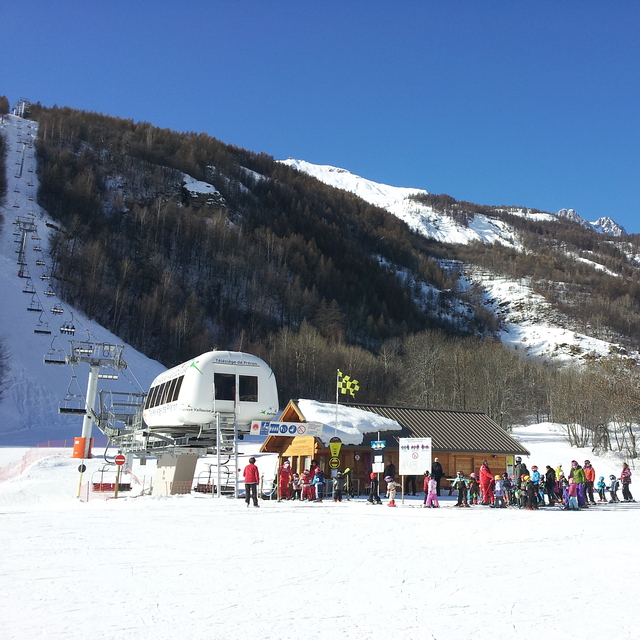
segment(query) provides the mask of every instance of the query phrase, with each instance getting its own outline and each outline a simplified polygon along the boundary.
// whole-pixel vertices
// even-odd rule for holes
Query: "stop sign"
[[[126,461],[126,457],[122,454],[117,454],[114,460],[116,464],[116,465],[120,466],[124,465]]]

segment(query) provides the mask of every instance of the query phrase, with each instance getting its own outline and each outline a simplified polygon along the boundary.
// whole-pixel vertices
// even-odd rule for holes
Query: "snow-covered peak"
[[[573,209],[562,209],[557,213],[558,217],[567,219],[584,227],[593,229],[595,231],[607,235],[617,236],[626,235],[626,230],[620,225],[619,225],[609,217],[600,217],[596,222],[588,222],[583,218]]]
[[[618,224],[609,217],[600,217],[596,222],[590,223],[595,230],[606,235],[619,236],[628,234],[622,226]]]
[[[428,194],[424,190],[413,188],[395,187],[375,182],[361,177],[346,170],[328,165],[317,165],[301,160],[290,158],[280,162],[312,176],[324,183],[355,194],[371,204],[387,209],[395,203],[405,200],[409,196],[419,194]]]

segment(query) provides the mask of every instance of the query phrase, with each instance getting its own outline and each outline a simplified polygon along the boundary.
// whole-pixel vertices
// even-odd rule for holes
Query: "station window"
[[[184,376],[181,376],[177,378],[175,388],[173,389],[173,393],[171,399],[170,397],[170,401],[176,401],[178,398],[183,380]]]
[[[258,402],[258,380],[257,376],[251,376],[239,375],[239,400],[247,402]]]
[[[214,373],[215,397],[216,400],[235,400],[235,374]]]

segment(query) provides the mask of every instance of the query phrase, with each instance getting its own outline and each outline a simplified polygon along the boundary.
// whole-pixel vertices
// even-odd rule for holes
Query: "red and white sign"
[[[124,465],[126,461],[126,457],[122,454],[117,454],[114,460],[116,465],[120,466]]]

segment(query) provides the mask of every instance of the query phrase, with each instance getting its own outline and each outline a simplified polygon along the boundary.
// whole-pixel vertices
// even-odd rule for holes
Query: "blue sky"
[[[607,214],[632,232],[640,232],[640,115],[640,4],[636,1],[492,1],[272,0],[32,1],[3,3],[0,16],[0,90],[12,103],[19,97],[144,121],[181,131],[205,132],[224,141],[282,159],[289,157],[342,167],[369,179],[397,186],[416,187],[483,204],[521,205],[548,211],[571,208],[590,221]]]

